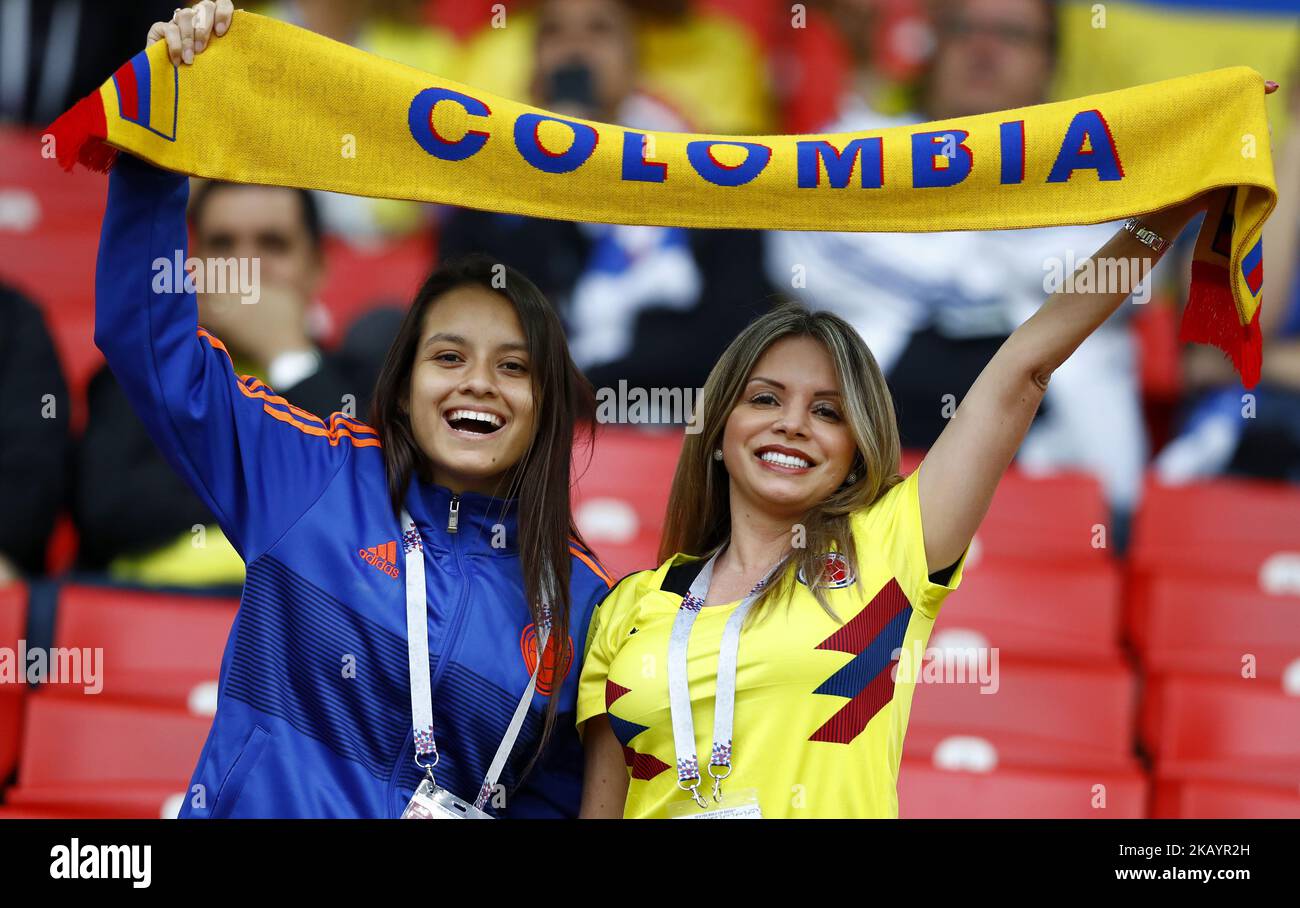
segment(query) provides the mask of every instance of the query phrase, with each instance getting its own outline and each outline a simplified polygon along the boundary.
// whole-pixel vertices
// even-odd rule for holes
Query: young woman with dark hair
[[[186,179],[122,155],[112,173],[97,274],[96,341],[163,453],[204,499],[247,564],[247,580],[221,668],[217,713],[180,814],[184,817],[377,817],[461,815],[573,817],[579,805],[582,754],[574,726],[576,683],[574,629],[581,634],[610,581],[575,531],[569,504],[570,463],[575,433],[592,427],[592,390],[571,361],[555,310],[522,274],[482,258],[464,259],[435,271],[416,295],[382,368],[369,425],[338,412],[324,419],[290,405],[256,377],[236,374],[221,342],[197,325],[195,295],[154,264],[186,256]],[[228,3],[185,9],[150,37],[181,38],[198,50],[229,26]]]

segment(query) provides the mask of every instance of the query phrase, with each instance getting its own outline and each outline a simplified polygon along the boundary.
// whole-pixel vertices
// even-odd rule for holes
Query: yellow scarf
[[[204,177],[432,202],[568,220],[686,227],[909,232],[1020,228],[1093,223],[1147,213],[1218,188],[1197,244],[1182,338],[1215,344],[1230,355],[1248,387],[1258,381],[1261,352],[1258,321],[1262,267],[1261,229],[1276,200],[1261,75],[1241,66],[1068,101],[945,121],[852,134],[809,136],[712,136],[648,132],[554,115],[389,61],[290,25],[240,10],[237,23],[189,66],[172,67],[162,41],[137,55],[51,127],[58,161],[107,171],[118,148],[170,170]]]

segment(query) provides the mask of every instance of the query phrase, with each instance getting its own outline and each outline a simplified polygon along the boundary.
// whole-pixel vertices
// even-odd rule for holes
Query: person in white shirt
[[[1118,225],[1110,224],[1025,230],[906,234],[774,232],[767,236],[766,265],[769,279],[808,304],[838,313],[859,330],[890,381],[905,447],[929,448],[985,363],[1010,333],[1031,315],[1054,288],[1051,281],[1069,273],[1104,243]],[[860,132],[1043,103],[1054,65],[1056,25],[1051,3],[1040,0],[956,0],[936,24],[938,45],[920,89],[919,110],[903,116],[882,116],[856,94],[844,98],[839,117],[822,132]],[[1121,515],[1131,511],[1139,495],[1148,446],[1141,411],[1136,347],[1128,329],[1129,306],[1123,306],[1055,374],[1042,410],[1019,452],[1020,467],[1033,473],[1072,468],[1087,470],[1099,478],[1111,507]],[[1136,287],[1134,302],[1149,299],[1149,284]]]

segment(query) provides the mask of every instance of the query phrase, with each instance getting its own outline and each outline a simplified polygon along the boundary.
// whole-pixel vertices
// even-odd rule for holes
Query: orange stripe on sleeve
[[[350,421],[340,413],[334,413],[328,424],[318,416],[295,406],[282,397],[269,393],[271,389],[254,376],[244,375],[236,383],[243,395],[249,398],[263,401],[263,410],[273,417],[309,435],[326,438],[331,445],[337,445],[341,439],[346,439],[355,447],[383,447],[377,437],[359,437],[351,433],[367,433],[373,436],[378,434],[374,429],[361,423]],[[214,348],[224,352],[234,371],[233,361],[223,342],[201,327],[196,330],[199,337],[204,339]],[[275,404],[286,407],[290,412],[280,410],[270,404]],[[311,420],[303,423],[302,419]]]
[[[575,555],[582,561],[602,580],[606,583],[607,587],[612,589],[615,584],[608,572],[591,556],[580,549],[577,545],[571,544],[570,549],[571,553]]]

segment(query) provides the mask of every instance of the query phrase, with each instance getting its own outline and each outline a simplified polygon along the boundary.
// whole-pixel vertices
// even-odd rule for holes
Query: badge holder
[[[420,783],[400,818],[405,819],[492,819],[492,817],[448,791],[437,786],[431,776],[427,776]]]
[[[737,790],[726,794],[719,793],[714,806],[704,801],[706,806],[703,810],[694,799],[674,802],[667,806],[667,814],[669,819],[763,819],[759,805],[757,788]]]
[[[415,759],[416,764],[425,770],[425,776],[417,787],[409,803],[401,815],[399,819],[493,819],[488,814],[437,785],[432,772],[438,761],[438,755],[435,748],[433,763],[421,764],[418,755]]]

